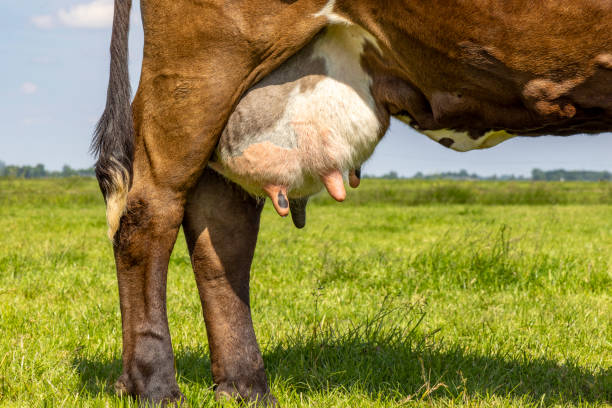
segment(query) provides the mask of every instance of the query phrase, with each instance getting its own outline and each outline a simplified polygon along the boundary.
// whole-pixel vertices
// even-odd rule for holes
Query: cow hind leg
[[[241,189],[211,171],[206,170],[199,184],[189,197],[185,209],[184,228],[202,304],[210,349],[212,373],[216,388],[215,395],[217,399],[231,398],[266,405],[276,405],[276,400],[270,395],[262,358],[256,339],[251,318],[249,298],[249,285],[250,269],[258,232],[260,215],[263,203],[249,196]]]
[[[202,114],[200,98],[209,93],[204,89],[207,82],[195,79],[186,86],[193,91],[193,97],[179,103],[169,99],[163,89],[174,86],[175,78],[141,81],[141,87],[133,103],[134,125],[133,181],[126,198],[126,206],[121,216],[118,229],[113,238],[122,320],[123,350],[123,372],[117,383],[117,391],[132,395],[142,400],[166,405],[183,399],[176,381],[173,355],[166,310],[166,284],[169,259],[182,222],[188,193],[197,182],[216,143],[210,134],[217,134],[219,130],[203,123],[211,118]],[[217,93],[222,100],[230,100],[225,94]]]
[[[127,209],[114,240],[114,248],[117,271],[122,319],[123,347],[123,372],[116,384],[116,389],[120,395],[125,394],[134,396],[145,402],[165,405],[183,400],[183,396],[180,391],[175,378],[174,360],[166,311],[166,279],[169,257],[177,235],[181,219],[179,201],[160,197],[164,195],[157,189],[151,186],[146,193],[136,188],[131,190],[127,198]]]

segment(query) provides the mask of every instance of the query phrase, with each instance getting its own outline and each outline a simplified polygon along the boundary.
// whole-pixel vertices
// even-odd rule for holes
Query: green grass
[[[569,183],[402,181],[364,180],[363,185],[341,205],[321,196],[312,201],[306,230],[298,231],[266,205],[253,271],[252,300],[255,328],[262,348],[271,386],[283,407],[510,406],[610,406],[612,402],[612,186],[608,183]],[[121,334],[116,281],[110,245],[105,236],[104,208],[94,181],[79,179],[26,181],[0,180],[0,406],[37,407],[82,407],[135,406],[129,399],[119,400],[112,392],[112,384],[120,372]],[[193,407],[214,406],[205,329],[185,243],[181,236],[171,260],[168,293],[169,316],[179,384]]]

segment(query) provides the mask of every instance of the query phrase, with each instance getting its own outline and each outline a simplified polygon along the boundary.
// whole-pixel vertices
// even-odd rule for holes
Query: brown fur
[[[251,199],[242,197],[212,174],[203,171],[230,114],[244,92],[304,46],[329,22],[325,15],[316,15],[327,4],[327,0],[245,0],[231,1],[141,0],[145,37],[141,82],[132,106],[134,123],[133,180],[114,246],[117,268],[123,327],[123,369],[118,388],[151,401],[175,401],[182,398],[176,382],[166,311],[165,292],[168,260],[181,223],[185,222],[209,335],[213,373],[218,396],[235,395],[256,399],[268,393],[261,357],[252,329],[248,304],[248,271],[257,232],[259,206]],[[611,49],[612,45],[612,3],[608,0],[511,0],[505,1],[483,0],[461,1],[337,0],[333,11],[340,17],[359,25],[377,38],[382,57],[373,50],[363,65],[375,78],[372,91],[390,114],[409,115],[419,129],[449,128],[474,132],[505,129],[521,134],[600,132],[612,129]]]

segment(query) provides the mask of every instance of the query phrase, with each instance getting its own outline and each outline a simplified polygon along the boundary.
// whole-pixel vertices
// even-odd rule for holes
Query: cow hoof
[[[118,397],[123,398],[123,397],[132,395],[131,388],[131,383],[127,377],[127,376],[122,375],[116,382],[114,385],[115,393],[116,393]]]
[[[249,387],[242,386],[234,383],[227,383],[223,384],[219,384],[215,391],[215,398],[218,402],[231,401],[238,401],[247,405],[248,406],[280,408],[279,407],[277,400],[266,387],[265,389],[253,386]]]
[[[188,407],[186,399],[176,384],[162,387],[158,385],[153,387],[153,389],[139,392],[135,390],[132,382],[127,375],[123,374],[117,381],[114,386],[116,394],[120,397],[133,397],[139,401],[138,406],[147,407],[180,407],[184,408]]]

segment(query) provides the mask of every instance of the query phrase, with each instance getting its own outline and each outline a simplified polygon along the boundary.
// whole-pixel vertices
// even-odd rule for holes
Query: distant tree
[[[545,173],[541,170],[536,168],[532,170],[532,180],[538,181],[545,180]]]
[[[386,179],[398,179],[399,177],[397,172],[395,171],[390,171],[382,176],[381,178]]]
[[[31,172],[28,178],[42,178],[47,176],[47,172],[43,164],[37,164],[36,166],[31,169]]]
[[[76,171],[72,169],[69,165],[64,165],[61,172],[61,176],[64,177],[70,177],[76,175]]]

